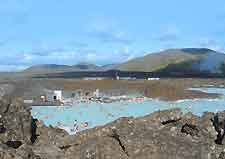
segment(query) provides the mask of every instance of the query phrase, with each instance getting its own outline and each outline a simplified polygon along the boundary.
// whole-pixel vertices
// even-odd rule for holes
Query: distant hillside
[[[100,69],[100,67],[94,64],[84,63],[80,63],[76,65],[71,66],[75,69],[80,70],[96,70]]]
[[[213,50],[202,48],[185,48],[183,49],[170,49],[156,53],[152,53],[147,55],[143,57],[136,58],[121,64],[111,64],[102,66],[98,66],[93,64],[85,63],[80,63],[74,66],[50,64],[33,66],[23,71],[24,74],[29,75],[45,74],[56,73],[83,72],[89,72],[91,71],[96,72],[112,70],[117,70],[130,72],[134,71],[139,72],[147,72],[174,73],[181,73],[183,74],[188,73],[192,73],[196,74],[201,73],[221,73],[225,74],[225,54],[223,53],[217,52]]]
[[[220,73],[222,72],[221,67],[225,60],[225,54],[208,49],[202,48],[185,48],[183,49],[171,49],[167,50],[157,53],[152,53],[145,56],[128,61],[118,66],[117,69],[124,71],[157,72],[183,72],[190,71],[199,72]]]
[[[71,66],[67,65],[48,64],[38,65],[33,66],[23,71],[23,73],[28,74],[38,74],[55,73],[69,72],[78,71],[95,71],[99,69],[99,66],[93,64],[83,63],[79,63],[79,64]]]
[[[101,70],[104,70],[102,71],[107,70],[112,70],[118,67],[120,65],[116,64],[109,64],[101,66]]]

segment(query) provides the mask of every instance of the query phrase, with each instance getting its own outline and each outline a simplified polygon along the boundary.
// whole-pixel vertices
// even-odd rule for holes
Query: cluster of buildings
[[[49,89],[45,95],[41,95],[40,97],[42,102],[55,101],[62,101],[63,97],[62,96],[62,90],[56,90],[50,91]]]
[[[47,90],[47,91],[45,90],[42,94],[32,99],[25,99],[24,102],[25,104],[38,105],[62,105],[63,103],[62,104],[63,96],[63,91],[61,90]]]
[[[87,99],[91,97],[99,97],[100,95],[99,89],[94,90],[96,91],[87,91],[81,90],[71,91],[53,90],[44,90],[43,93],[36,97],[32,99],[24,99],[24,103],[27,104],[29,104],[35,106],[35,105],[39,106],[44,105],[42,106],[60,105],[64,105],[67,99],[76,99],[84,97],[88,98]]]
[[[138,78],[134,76],[122,76],[116,75],[116,77],[115,78],[101,77],[85,77],[81,79],[86,80],[100,80],[109,79],[124,80],[157,80],[161,79],[158,77],[154,77],[142,78]]]
[[[126,95],[110,94],[104,93],[99,91],[99,89],[94,90],[96,91],[79,90],[73,91],[52,90],[45,90],[44,93],[43,93],[35,98],[31,99],[28,99],[24,100],[25,105],[26,104],[29,104],[33,106],[58,106],[69,105],[73,105],[77,103],[88,103],[92,102],[99,103],[108,103],[126,101],[132,101],[130,102],[140,101],[144,100],[144,97],[136,96],[137,97],[124,96]]]

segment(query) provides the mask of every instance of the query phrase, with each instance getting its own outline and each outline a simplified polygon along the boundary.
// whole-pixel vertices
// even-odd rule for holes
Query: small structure
[[[160,80],[160,78],[147,78],[147,80]]]
[[[46,102],[47,100],[47,99],[46,95],[42,95],[40,96],[41,102]]]
[[[82,79],[85,80],[103,80],[107,78],[99,77],[86,77]]]
[[[93,94],[93,96],[98,97],[100,96],[99,92],[99,88],[98,90],[97,88]]]
[[[53,99],[56,100],[61,101],[62,99],[62,91],[60,90],[54,90],[53,93]]]
[[[48,90],[47,93],[46,98],[45,96],[46,100],[47,101],[51,101],[49,102],[54,101],[61,101],[62,99],[62,91],[60,90],[55,90],[51,91],[53,90]],[[41,95],[41,100],[43,98],[44,100],[44,96],[42,97]]]
[[[24,99],[24,104],[32,104],[33,102],[33,100],[31,99]]]

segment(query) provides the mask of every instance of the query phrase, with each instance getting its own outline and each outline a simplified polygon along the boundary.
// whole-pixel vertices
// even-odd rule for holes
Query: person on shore
[[[61,122],[59,120],[57,123],[57,126],[62,126]]]
[[[84,125],[85,128],[88,127],[89,124],[87,123],[89,122],[85,122]]]
[[[188,107],[190,111],[192,108],[192,106],[190,105]]]
[[[73,126],[74,126],[75,129],[77,126],[77,120],[76,119]]]
[[[79,132],[80,130],[78,124],[75,129],[76,129],[76,132]]]
[[[87,123],[89,122],[85,122],[80,126],[83,128],[87,128],[89,124]]]

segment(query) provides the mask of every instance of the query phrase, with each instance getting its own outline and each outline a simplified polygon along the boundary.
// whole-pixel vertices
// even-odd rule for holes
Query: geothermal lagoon
[[[163,101],[155,99],[147,99],[142,102],[125,102],[103,103],[83,103],[75,104],[71,106],[32,106],[32,113],[33,117],[43,121],[45,125],[49,126],[50,125],[58,127],[66,130],[71,134],[75,134],[76,132],[91,128],[98,126],[104,125],[117,119],[121,117],[128,117],[132,116],[135,117],[139,117],[147,115],[153,112],[168,109],[176,108],[180,108],[184,113],[191,112],[197,115],[201,116],[205,112],[212,112],[223,111],[225,108],[225,88],[192,88],[192,90],[197,90],[210,93],[218,93],[222,95],[220,98],[214,99],[192,99],[182,100],[174,102]]]

